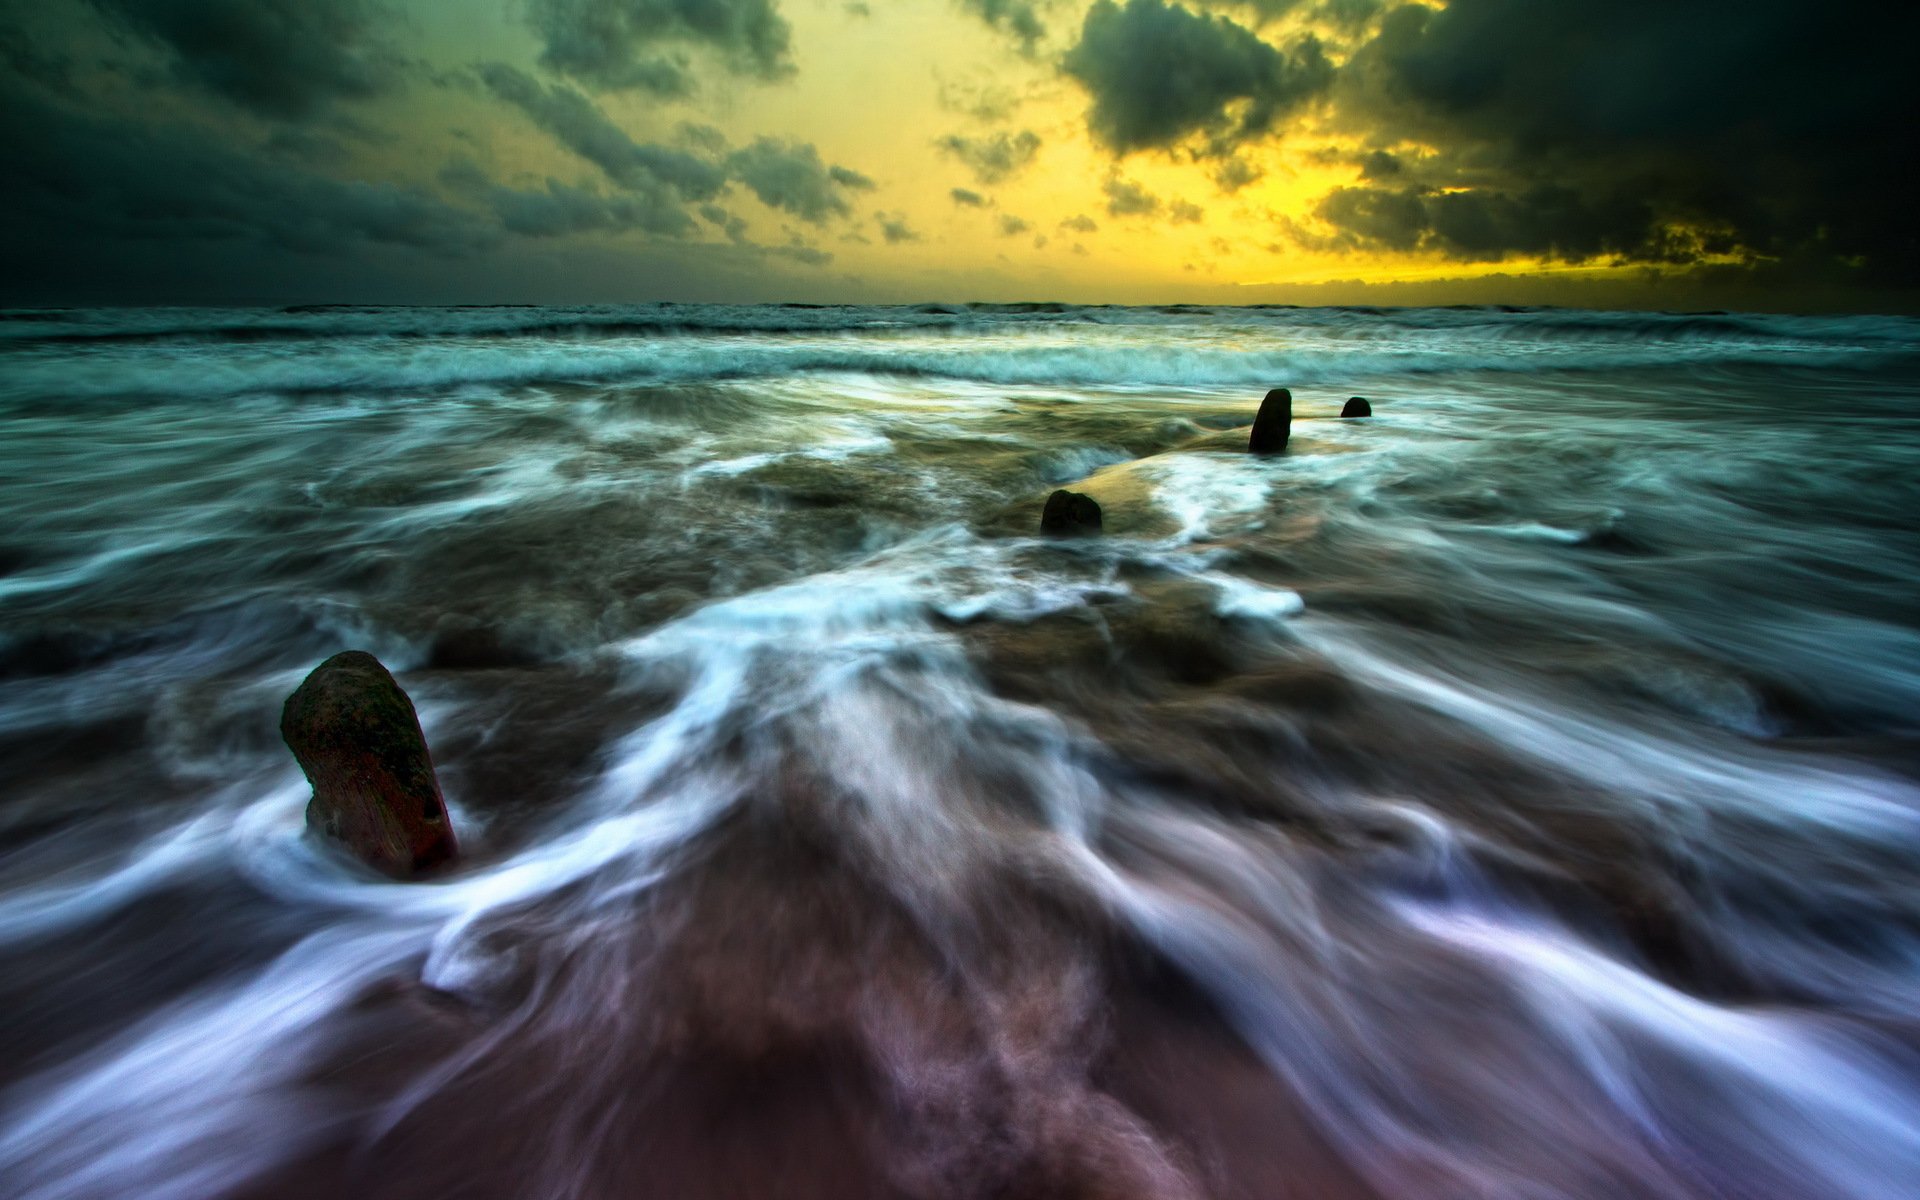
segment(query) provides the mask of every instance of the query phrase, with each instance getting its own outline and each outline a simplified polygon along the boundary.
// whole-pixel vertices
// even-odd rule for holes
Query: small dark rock
[[[1373,416],[1369,401],[1360,397],[1352,397],[1345,404],[1340,414],[1341,418],[1363,418]]]
[[[280,731],[314,789],[306,817],[308,828],[337,842],[372,867],[394,878],[409,878],[453,858],[458,847],[414,706],[384,666],[372,654],[349,650],[324,661],[285,702]]]
[[[1277,454],[1285,451],[1290,433],[1292,396],[1289,390],[1283,387],[1270,390],[1266,395],[1259,409],[1250,435],[1249,448],[1255,454]]]
[[[1042,532],[1055,536],[1085,536],[1099,533],[1102,528],[1102,515],[1100,507],[1091,497],[1062,489],[1054,491],[1047,499],[1041,519]]]

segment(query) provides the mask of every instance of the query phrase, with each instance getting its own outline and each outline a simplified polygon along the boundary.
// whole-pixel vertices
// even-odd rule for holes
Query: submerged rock
[[[1283,387],[1270,390],[1266,395],[1258,411],[1249,440],[1249,449],[1256,454],[1277,454],[1285,451],[1290,433],[1292,396],[1289,390]]]
[[[414,706],[392,676],[372,654],[349,650],[323,661],[287,700],[281,717],[281,733],[314,789],[306,816],[308,828],[337,842],[372,867],[394,878],[409,878],[454,857],[458,847]]]
[[[509,639],[497,628],[470,621],[452,621],[444,624],[435,633],[429,647],[425,667],[438,670],[484,670],[523,667],[538,664],[539,656],[526,647]]]
[[[1089,496],[1061,489],[1054,491],[1047,499],[1041,519],[1041,531],[1054,536],[1085,536],[1099,533],[1102,528],[1102,515],[1100,505]]]
[[[1361,418],[1373,416],[1369,401],[1360,397],[1352,397],[1345,404],[1340,414],[1341,418]]]

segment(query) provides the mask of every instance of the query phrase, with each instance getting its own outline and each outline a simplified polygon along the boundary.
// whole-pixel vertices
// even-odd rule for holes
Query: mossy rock
[[[372,654],[349,650],[323,661],[288,699],[282,713],[281,732],[314,790],[305,816],[309,829],[335,842],[378,871],[395,878],[412,878],[455,857],[458,847],[414,705],[383,665]]]

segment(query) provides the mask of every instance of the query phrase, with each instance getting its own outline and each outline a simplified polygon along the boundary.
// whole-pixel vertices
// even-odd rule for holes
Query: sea
[[[0,310],[0,1195],[13,1200],[272,1198],[1118,1200],[1911,1200],[1920,1193],[1920,320],[1892,315],[958,305]],[[457,862],[416,882],[383,878],[305,826],[310,787],[278,732],[282,703],[319,662],[347,648],[375,653],[416,705],[461,846]],[[1063,487],[1101,505],[1098,536],[1043,537],[1041,505]],[[1249,425],[1270,387],[1294,397],[1287,452],[1250,455]]]

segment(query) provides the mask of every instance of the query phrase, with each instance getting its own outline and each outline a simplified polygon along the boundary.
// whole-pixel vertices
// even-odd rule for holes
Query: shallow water
[[[1903,319],[1432,310],[965,308],[652,308],[42,312],[0,322],[0,893],[0,1193],[9,1196],[1024,1196],[1910,1198],[1920,1167],[1920,322]],[[382,882],[304,834],[305,783],[276,732],[280,703],[318,661],[349,646],[380,654],[419,706],[466,858],[428,883]],[[1107,536],[1063,543],[1034,537],[1043,497],[1063,485],[1101,501]],[[1281,459],[1243,452],[1260,394],[1294,388],[1293,443]],[[1336,418],[1357,393],[1377,416]]]

